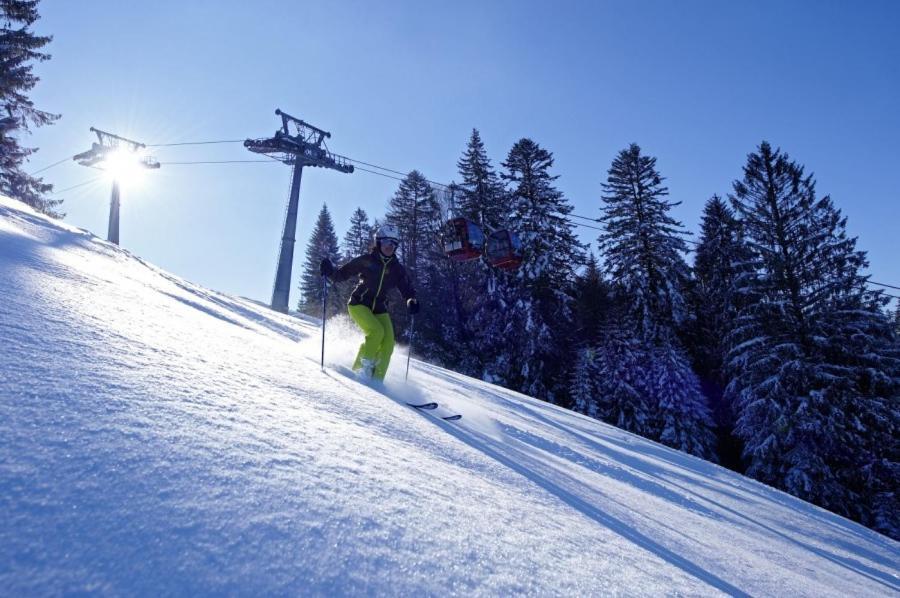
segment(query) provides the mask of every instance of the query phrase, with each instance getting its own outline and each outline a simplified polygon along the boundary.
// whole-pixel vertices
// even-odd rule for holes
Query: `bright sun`
[[[121,185],[133,186],[139,183],[143,177],[144,169],[142,162],[142,157],[139,153],[130,151],[123,149],[117,149],[109,154],[103,162],[103,168],[110,177]]]

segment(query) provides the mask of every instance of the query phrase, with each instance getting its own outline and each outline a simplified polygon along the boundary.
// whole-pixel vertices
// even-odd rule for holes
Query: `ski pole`
[[[326,313],[327,297],[327,277],[323,275],[322,277],[323,281],[323,292],[322,315],[322,336],[321,359],[321,368],[324,372],[324,362],[325,340],[325,328],[327,311]]]
[[[412,350],[412,345],[414,333],[414,329],[415,315],[410,315],[410,329],[409,333],[408,354],[406,367],[406,371],[405,380],[408,380],[409,369]]]

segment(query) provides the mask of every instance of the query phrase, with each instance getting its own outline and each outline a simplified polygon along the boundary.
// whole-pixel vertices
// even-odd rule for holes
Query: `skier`
[[[369,253],[355,258],[336,270],[328,258],[323,259],[320,265],[321,274],[336,282],[344,281],[354,275],[358,275],[359,281],[348,302],[349,315],[365,334],[365,339],[360,347],[353,366],[354,371],[362,370],[364,374],[376,380],[384,380],[394,346],[394,331],[387,308],[386,295],[395,286],[406,301],[408,311],[412,316],[419,312],[419,307],[415,292],[407,277],[405,269],[396,257],[395,252],[399,242],[399,235],[393,226],[383,225],[374,232],[374,245]]]

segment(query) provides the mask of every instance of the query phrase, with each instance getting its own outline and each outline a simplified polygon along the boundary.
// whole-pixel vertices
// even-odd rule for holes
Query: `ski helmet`
[[[400,234],[394,226],[388,224],[384,224],[377,229],[374,234],[374,239],[377,245],[382,239],[388,239],[393,241],[397,244],[399,244]]]

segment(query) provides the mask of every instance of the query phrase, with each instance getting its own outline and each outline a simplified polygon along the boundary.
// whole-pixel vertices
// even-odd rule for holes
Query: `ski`
[[[438,403],[434,402],[420,404],[408,403],[406,404],[418,410],[423,411],[430,411],[439,407]],[[446,421],[457,421],[462,418],[462,414],[454,414],[456,415],[442,416],[437,416]]]

